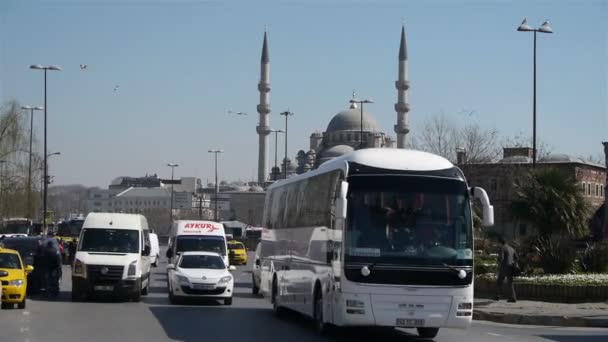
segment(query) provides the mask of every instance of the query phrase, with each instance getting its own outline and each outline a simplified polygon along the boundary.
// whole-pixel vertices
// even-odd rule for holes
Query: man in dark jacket
[[[499,237],[499,242],[501,246],[499,257],[499,269],[497,279],[497,291],[495,300],[499,300],[502,293],[502,288],[504,280],[506,279],[509,290],[509,295],[508,302],[512,303],[516,303],[516,295],[513,283],[513,278],[515,274],[515,267],[518,257],[516,252],[513,247],[506,243],[505,239],[503,237]]]
[[[46,268],[46,291],[47,295],[53,296],[57,296],[59,293],[59,280],[61,277],[61,270],[62,264],[61,255],[55,244],[51,239],[46,242],[46,247],[44,250],[44,261]]]

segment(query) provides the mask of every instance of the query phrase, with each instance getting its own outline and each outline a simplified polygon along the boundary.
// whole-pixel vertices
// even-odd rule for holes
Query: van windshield
[[[223,256],[226,255],[226,244],[224,238],[220,236],[212,236],[190,235],[182,235],[177,237],[176,242],[176,252],[194,251],[198,251],[211,252],[217,253]]]
[[[89,228],[83,230],[79,251],[92,252],[130,253],[139,253],[139,233],[137,230],[117,229],[95,229]]]

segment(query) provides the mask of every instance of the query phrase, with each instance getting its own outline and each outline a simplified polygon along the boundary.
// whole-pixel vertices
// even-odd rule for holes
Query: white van
[[[147,295],[150,277],[150,256],[151,249],[147,219],[143,215],[135,214],[103,213],[90,213],[85,220],[80,234],[72,272],[72,301],[78,301],[89,295],[100,294],[128,297],[135,301],[139,301],[142,294]]]
[[[153,267],[157,267],[158,263],[159,256],[160,250],[158,236],[156,233],[150,233],[149,236],[151,245],[150,262]]]
[[[170,234],[169,243],[166,255],[169,260],[169,264],[174,264],[179,254],[186,251],[207,252],[213,252],[219,254],[224,260],[227,266],[229,263],[227,253],[227,246],[224,228],[223,224],[217,222],[209,221],[178,220],[173,222]]]

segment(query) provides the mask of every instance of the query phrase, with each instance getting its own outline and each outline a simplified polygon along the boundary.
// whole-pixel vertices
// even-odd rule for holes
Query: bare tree
[[[433,153],[441,156],[455,163],[457,149],[464,149],[467,156],[465,162],[470,163],[479,163],[496,161],[500,155],[501,150],[498,141],[498,131],[494,129],[483,129],[478,124],[472,123],[460,127],[453,121],[448,118],[443,112],[439,114],[431,117],[424,123],[423,129],[418,133],[414,135],[412,142],[414,148]]]

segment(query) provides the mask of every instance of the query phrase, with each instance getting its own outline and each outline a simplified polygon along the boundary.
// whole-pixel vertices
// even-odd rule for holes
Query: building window
[[[94,206],[100,206],[103,205],[99,202],[94,202]]]
[[[587,195],[590,196],[591,196],[591,183],[587,183]]]
[[[584,195],[586,192],[586,184],[584,181],[582,184],[582,189]]]
[[[527,224],[523,223],[520,223],[519,226],[519,235],[522,236],[526,236],[527,232]]]
[[[102,198],[101,194],[94,194],[94,196],[92,197],[99,199],[97,198]]]

